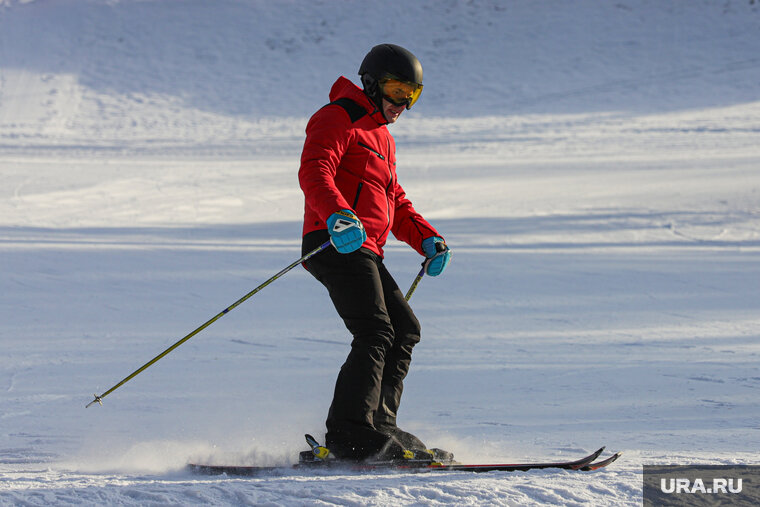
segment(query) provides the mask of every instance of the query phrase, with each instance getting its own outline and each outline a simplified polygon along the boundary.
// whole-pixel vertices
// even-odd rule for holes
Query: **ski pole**
[[[422,279],[425,273],[425,264],[423,261],[423,266],[415,278],[407,293],[405,297],[406,300],[409,301],[413,293]]]
[[[431,261],[435,257],[431,257],[423,260],[421,269],[415,278],[405,297],[406,300],[409,301],[413,293],[424,276],[426,267]],[[445,245],[439,248],[440,243],[436,243],[436,252],[442,252],[446,250]]]
[[[85,406],[87,408],[96,403],[102,405],[102,399],[133,378],[165,356],[191,338],[196,335],[255,294],[267,286],[298,265],[330,246],[332,242],[328,241],[317,248],[303,256],[289,265],[231,305],[187,335],[162,352],[105,392],[100,395],[95,394],[94,400]]]

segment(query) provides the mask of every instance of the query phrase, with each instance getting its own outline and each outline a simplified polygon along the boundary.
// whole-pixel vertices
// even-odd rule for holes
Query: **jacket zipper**
[[[388,197],[390,191],[393,184],[393,173],[389,158],[388,163],[388,168],[390,179],[388,186],[386,188],[386,208],[387,224],[386,231],[391,228],[390,206]],[[390,153],[390,141],[388,138],[387,142],[388,150],[389,155]],[[380,157],[385,160],[382,156]]]
[[[358,185],[357,189],[353,203],[352,207],[356,212],[356,207],[358,203],[360,194],[363,187],[363,181],[360,181]]]
[[[386,226],[384,233],[389,230],[391,225],[390,210],[390,206],[388,196],[389,193],[393,184],[393,174],[390,161],[387,161],[390,180],[386,188],[386,197],[385,201],[386,205]],[[382,160],[386,162],[386,157],[363,142],[360,141],[356,144],[366,149]],[[354,211],[356,209],[361,191],[363,187],[363,182],[359,182],[359,183],[353,204]],[[388,153],[390,153],[390,142],[388,139]]]
[[[359,140],[358,145],[366,149],[377,156],[382,160],[385,160],[385,156],[384,156],[366,144],[360,141]]]

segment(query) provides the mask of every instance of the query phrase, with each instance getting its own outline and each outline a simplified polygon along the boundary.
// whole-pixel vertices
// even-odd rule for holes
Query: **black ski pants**
[[[420,325],[405,297],[377,254],[365,248],[343,255],[331,247],[305,262],[309,272],[326,287],[337,311],[353,337],[349,354],[339,373],[332,402],[327,419],[327,446],[345,457],[362,459],[378,452],[388,443],[388,437],[396,427],[396,417],[403,389],[403,381],[409,370],[413,347],[420,341]],[[302,247],[304,254],[315,249],[329,239],[328,231],[322,230],[304,235]]]

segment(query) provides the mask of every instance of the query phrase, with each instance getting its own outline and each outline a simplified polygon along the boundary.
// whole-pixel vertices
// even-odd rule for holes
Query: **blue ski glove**
[[[366,232],[361,222],[355,214],[349,210],[341,210],[330,215],[326,222],[331,239],[331,242],[339,253],[347,254],[359,249],[367,238]]]
[[[444,242],[443,238],[437,237],[431,237],[423,240],[422,248],[426,255],[427,259],[423,264],[426,273],[430,276],[437,276],[441,274],[448,265],[451,259],[451,252]]]

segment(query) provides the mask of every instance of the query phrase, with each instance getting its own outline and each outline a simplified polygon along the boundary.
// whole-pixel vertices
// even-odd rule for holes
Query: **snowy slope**
[[[758,431],[760,288],[760,7],[749,1],[438,1],[402,2],[314,1],[0,0],[0,344],[0,503],[364,505],[639,505],[643,463],[760,463],[756,450]],[[425,90],[419,103],[391,128],[398,145],[400,180],[418,208],[444,233],[456,257],[443,277],[423,280],[412,301],[424,327],[399,418],[403,426],[465,460],[568,459],[602,445],[626,455],[607,470],[589,474],[545,472],[490,474],[287,476],[249,480],[192,476],[182,469],[187,460],[274,465],[295,459],[305,431],[320,435],[335,376],[350,341],[319,284],[298,268],[105,399],[103,408],[83,405],[299,256],[302,200],[295,176],[306,119],[327,100],[328,87],[341,73],[354,80],[359,61],[371,45],[385,40],[405,45],[419,55],[425,69]],[[408,247],[391,240],[386,261],[403,289],[411,282],[421,261]]]

